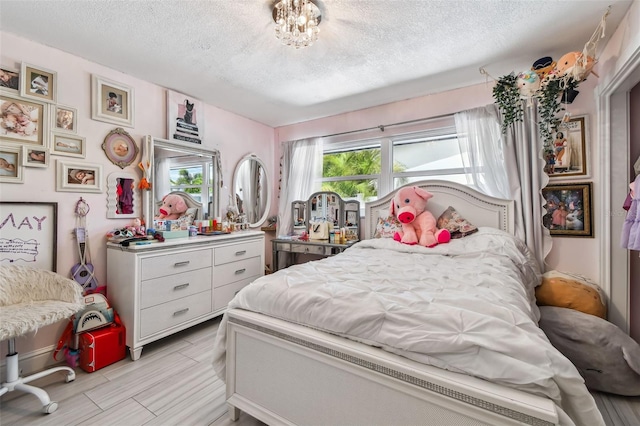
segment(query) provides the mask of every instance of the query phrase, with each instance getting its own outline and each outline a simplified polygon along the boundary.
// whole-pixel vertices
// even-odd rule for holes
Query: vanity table
[[[304,241],[300,240],[278,239],[272,239],[272,250],[274,270],[278,271],[279,259],[279,252],[310,254],[317,255],[325,257],[337,254],[345,250],[357,241],[350,241],[346,244],[341,244],[329,243],[324,240],[310,240]]]
[[[356,200],[343,200],[339,194],[329,191],[320,191],[311,195],[308,200],[299,200],[292,202],[291,211],[293,230],[294,235],[300,235],[304,232],[309,232],[309,225],[322,221],[329,222],[335,230],[344,228],[348,233],[357,237],[344,244],[332,243],[328,240],[301,240],[296,237],[286,238],[279,238],[272,240],[272,250],[274,270],[278,270],[280,253],[305,254],[311,254],[325,257],[337,254],[348,248],[359,239],[360,216],[360,202]]]

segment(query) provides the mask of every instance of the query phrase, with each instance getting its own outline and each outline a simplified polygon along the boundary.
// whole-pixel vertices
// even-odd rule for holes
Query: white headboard
[[[426,190],[434,195],[427,203],[428,210],[437,218],[450,206],[454,207],[463,217],[476,226],[486,226],[500,229],[513,234],[515,230],[514,219],[514,204],[513,200],[507,200],[490,197],[464,185],[447,181],[435,180],[430,180],[411,183],[406,185],[411,187],[416,186]],[[373,238],[379,217],[389,217],[390,204],[396,190],[377,200],[365,204],[364,239]]]

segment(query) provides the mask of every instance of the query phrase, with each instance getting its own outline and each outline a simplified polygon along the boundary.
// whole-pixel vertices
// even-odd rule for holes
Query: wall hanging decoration
[[[190,96],[169,90],[167,92],[167,139],[183,142],[201,144],[204,137],[204,107],[202,102]]]
[[[29,101],[20,97],[5,91],[0,91],[0,141],[5,142],[19,144],[39,145],[43,147],[47,147],[48,125],[48,105],[38,102]]]
[[[579,93],[577,89],[580,83],[592,74],[597,77],[592,67],[597,63],[596,54],[598,40],[604,37],[606,19],[610,12],[610,5],[589,41],[585,44],[582,51],[576,51],[565,54],[556,62],[550,57],[544,57],[535,61],[530,69],[519,73],[511,73],[496,80],[493,90],[493,97],[502,114],[502,130],[504,134],[516,122],[522,121],[524,107],[537,107],[539,134],[546,151],[551,151],[554,137],[557,133],[562,122],[570,120],[570,113],[561,114]],[[481,68],[479,72],[488,75],[485,69]]]
[[[0,88],[17,94],[19,93],[19,71],[11,68],[2,66],[0,69]]]
[[[94,74],[92,78],[92,119],[127,127],[134,127],[134,88],[125,85]]]
[[[94,268],[91,262],[90,258],[88,233],[86,221],[86,217],[90,210],[88,203],[81,197],[75,206],[76,224],[74,231],[77,243],[79,256],[79,262],[72,267],[71,272],[71,277],[83,287],[85,294],[89,291],[93,291],[98,287],[98,283],[94,273]]]
[[[73,157],[82,158],[86,158],[86,139],[83,137],[66,133],[52,132],[51,153],[55,155]]]
[[[118,166],[122,169],[131,164],[137,157],[139,150],[131,136],[123,128],[116,128],[109,133],[105,138],[102,147],[108,159],[114,164]]]
[[[132,173],[118,172],[113,172],[108,175],[107,180],[107,218],[131,218],[140,217],[137,211],[139,203],[136,189],[138,177]]]
[[[560,122],[552,135],[552,142],[545,147],[545,160],[546,162],[545,171],[550,178],[554,179],[566,177],[582,176],[587,174],[587,164],[588,116],[577,116]]]
[[[0,265],[19,264],[40,268],[56,272],[57,234],[57,202],[0,202]]]
[[[22,151],[21,147],[13,146],[0,146],[0,183],[23,183]]]
[[[60,105],[56,105],[51,107],[52,113],[51,129],[60,132],[77,133],[77,109],[72,107]]]
[[[48,168],[50,159],[50,154],[48,149],[44,148],[36,148],[28,146],[22,146],[22,165],[26,167],[43,168]]]
[[[20,95],[23,97],[49,103],[57,103],[57,72],[23,62],[21,65],[20,77]]]
[[[549,229],[552,236],[587,237],[593,237],[592,225],[591,190],[591,182],[584,183],[566,183],[549,185],[542,190],[542,194],[546,201],[545,208],[547,212],[543,218],[543,223],[545,227]]]
[[[102,167],[100,164],[80,163],[74,163],[57,160],[56,165],[57,180],[56,191],[65,192],[78,192],[82,193],[89,192],[102,193]]]

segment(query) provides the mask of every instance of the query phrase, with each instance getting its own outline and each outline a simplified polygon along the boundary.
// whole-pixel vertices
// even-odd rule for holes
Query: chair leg
[[[18,354],[15,350],[15,344],[14,339],[9,339],[9,352],[7,356],[6,367],[6,372],[7,380],[0,389],[0,395],[16,390],[32,394],[38,398],[42,404],[44,413],[52,413],[58,408],[58,403],[50,400],[47,392],[40,388],[25,384],[37,379],[59,371],[67,371],[66,382],[74,381],[75,377],[75,373],[70,367],[56,367],[22,378],[19,373]]]

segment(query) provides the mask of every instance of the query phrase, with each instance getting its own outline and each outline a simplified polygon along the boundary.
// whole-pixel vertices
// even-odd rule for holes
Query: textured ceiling
[[[212,105],[275,127],[485,82],[478,68],[482,66],[494,77],[529,68],[534,61],[543,56],[558,58],[569,51],[580,50],[592,35],[609,4],[613,5],[607,21],[607,38],[611,35],[630,6],[631,1],[503,0],[430,1],[424,0],[325,0],[317,2],[322,14],[319,40],[314,46],[298,50],[283,45],[275,38],[271,10],[272,0],[232,0],[198,1],[177,0],[137,1],[94,0],[68,1],[0,0],[0,29],[48,45],[156,84],[194,96]]]

